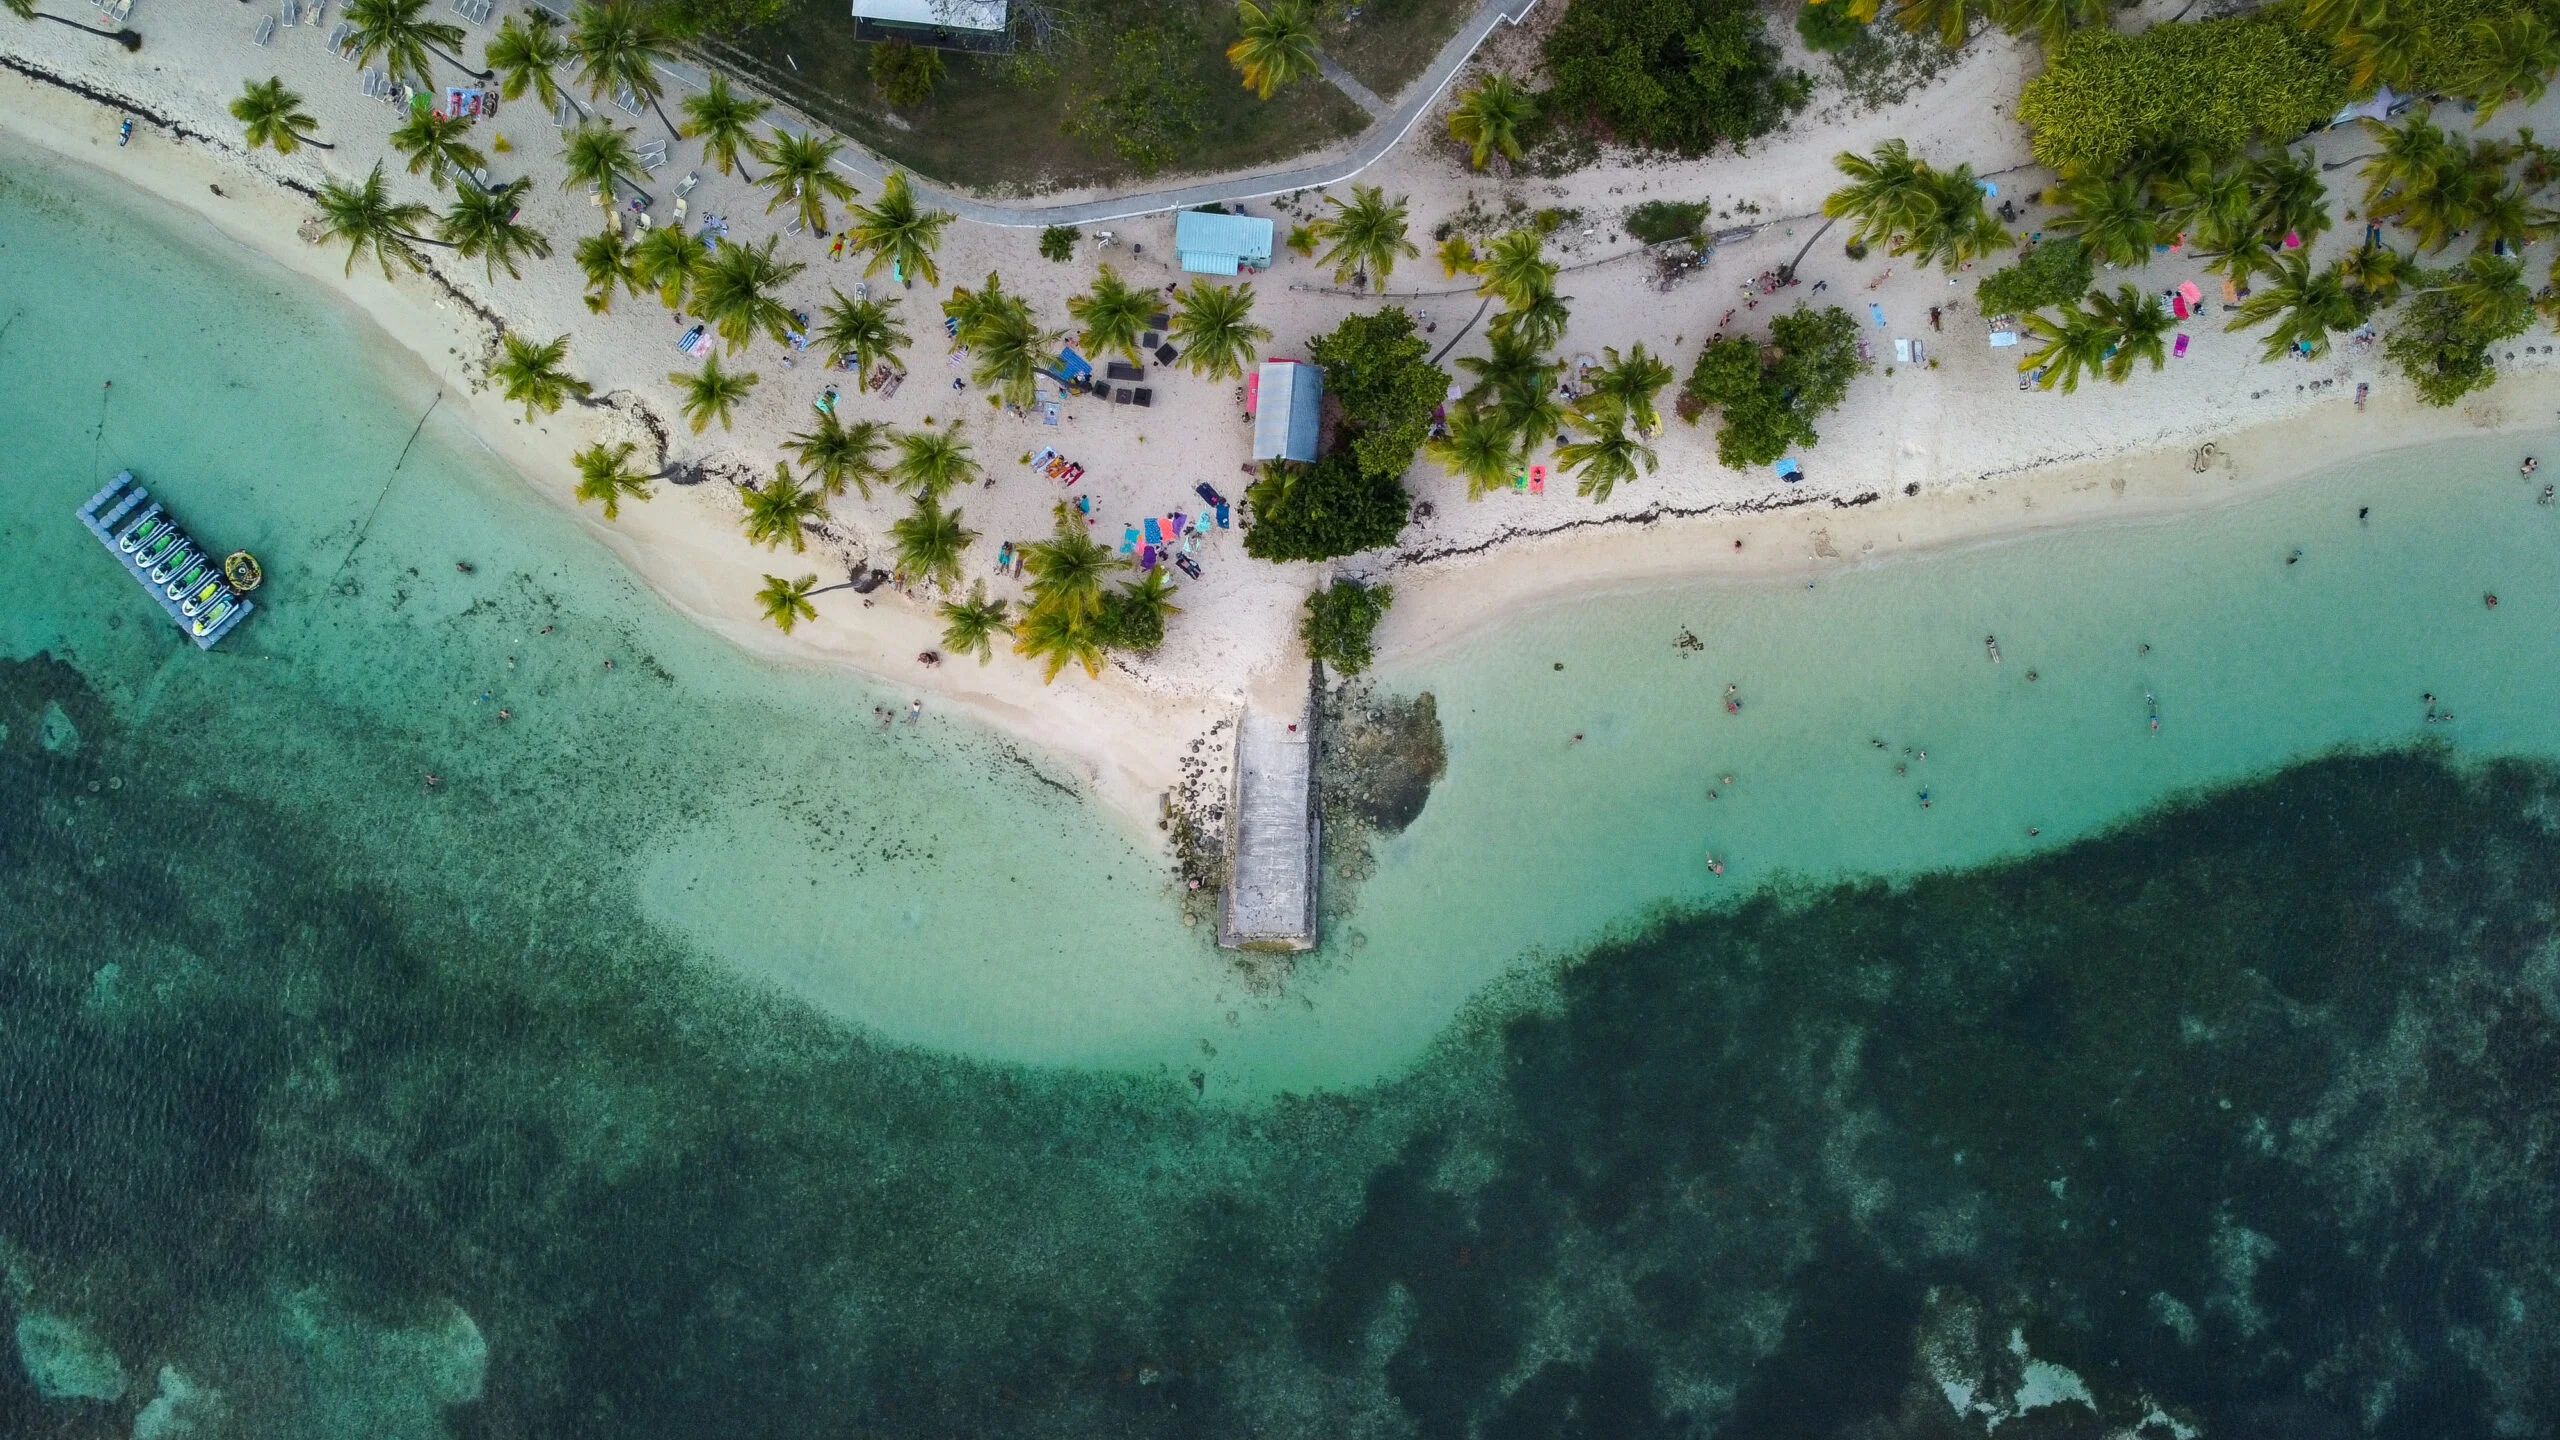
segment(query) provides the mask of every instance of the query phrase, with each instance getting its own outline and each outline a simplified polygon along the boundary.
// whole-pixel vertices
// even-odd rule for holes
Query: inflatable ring
[[[237,551],[229,555],[223,563],[224,577],[233,589],[242,592],[253,590],[262,582],[263,574],[258,561],[247,551]]]

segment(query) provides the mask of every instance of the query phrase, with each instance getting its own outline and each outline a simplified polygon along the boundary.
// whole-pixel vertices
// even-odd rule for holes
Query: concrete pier
[[[1313,793],[1314,709],[1302,699],[1297,709],[1248,705],[1239,727],[1230,807],[1229,878],[1221,913],[1219,943],[1229,949],[1304,951],[1315,946],[1320,822]]]

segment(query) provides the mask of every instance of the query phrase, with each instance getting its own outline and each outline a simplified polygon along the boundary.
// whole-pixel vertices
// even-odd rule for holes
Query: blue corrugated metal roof
[[[1260,460],[1279,459],[1302,462],[1315,461],[1319,437],[1323,374],[1318,366],[1290,361],[1265,361],[1261,366],[1257,378],[1253,458]]]
[[[1271,221],[1254,217],[1184,211],[1177,215],[1175,246],[1184,269],[1202,273],[1232,274],[1242,265],[1269,267],[1275,230]],[[1208,262],[1204,265],[1193,263],[1195,258]]]

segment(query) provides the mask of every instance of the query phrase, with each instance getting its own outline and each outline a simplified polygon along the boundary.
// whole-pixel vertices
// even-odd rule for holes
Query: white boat
[[[155,535],[135,553],[134,564],[147,573],[149,568],[168,556],[178,545],[182,544],[184,537],[172,526]]]
[[[158,504],[153,503],[118,536],[117,544],[122,553],[132,555],[144,544],[157,537],[162,529],[168,528],[170,523]]]
[[[152,585],[163,585],[186,565],[191,558],[200,558],[201,554],[189,540],[182,540],[156,563],[149,576]]]
[[[199,614],[221,594],[228,590],[223,579],[218,575],[206,580],[182,602],[180,608],[182,616],[192,618]]]
[[[209,634],[237,608],[240,602],[237,596],[226,592],[215,599],[211,606],[195,618],[190,628],[193,635],[200,638]]]
[[[199,550],[194,559],[178,571],[166,584],[164,592],[170,600],[179,599],[214,573],[214,561]]]

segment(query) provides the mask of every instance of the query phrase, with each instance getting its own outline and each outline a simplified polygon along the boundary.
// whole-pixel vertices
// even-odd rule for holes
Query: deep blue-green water
[[[1984,549],[1792,587],[1659,590],[1569,605],[1390,668],[1385,686],[1437,696],[1450,772],[1336,904],[1335,938],[1278,994],[1246,988],[1180,920],[1163,860],[997,740],[952,724],[878,729],[860,682],[761,666],[692,631],[436,417],[392,469],[434,393],[274,272],[84,176],[0,165],[0,813],[0,1274],[0,1434],[38,1436],[1576,1436],[2532,1436],[2560,1429],[2560,1262],[2550,1161],[2560,1115],[2560,590],[2552,516],[2512,479],[2511,441],[2388,460],[2213,517]],[[69,515],[116,467],[133,467],[207,537],[267,559],[266,611],[211,656],[182,644]]]

